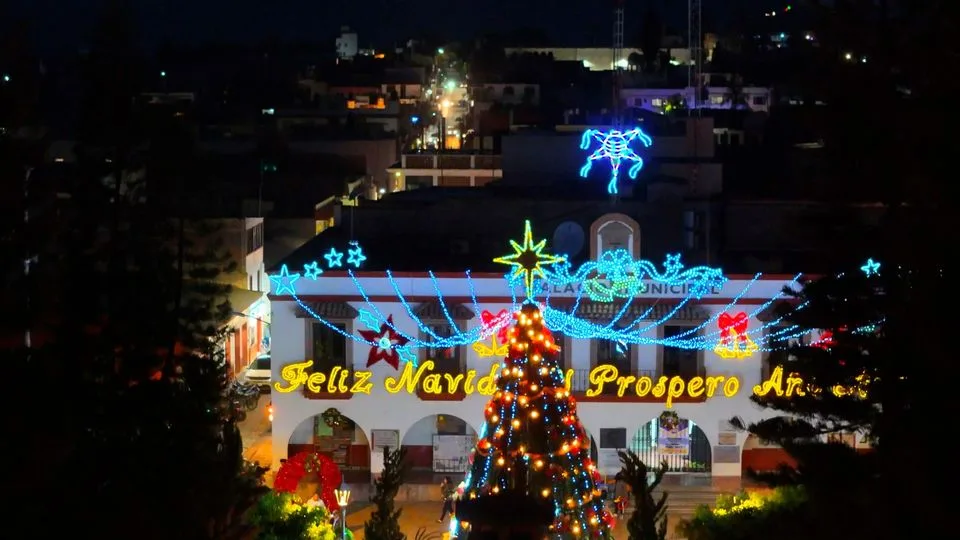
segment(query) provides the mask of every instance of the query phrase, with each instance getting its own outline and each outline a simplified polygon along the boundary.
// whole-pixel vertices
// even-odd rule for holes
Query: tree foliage
[[[668,496],[666,492],[661,493],[659,499],[655,500],[653,492],[660,484],[668,468],[666,461],[662,462],[660,466],[654,470],[652,481],[649,476],[650,471],[645,463],[632,451],[618,451],[619,457],[623,467],[621,471],[623,478],[631,488],[635,501],[635,509],[627,523],[627,529],[630,540],[665,540],[667,533],[666,501]]]
[[[810,523],[806,514],[807,507],[807,498],[802,487],[784,487],[767,494],[741,492],[736,495],[727,495],[719,497],[714,508],[703,506],[699,507],[692,518],[681,523],[679,530],[688,540],[710,540],[720,538],[732,540],[741,540],[772,537],[790,539],[810,538],[811,530],[806,525]],[[797,527],[786,529],[781,527],[785,521],[796,523]]]
[[[330,514],[326,509],[319,506],[313,507],[297,503],[293,495],[288,493],[278,493],[272,491],[262,497],[251,511],[249,518],[250,523],[256,527],[256,540],[335,540],[337,536],[334,528],[330,521]]]
[[[405,479],[408,469],[406,461],[406,449],[402,448],[392,451],[385,446],[384,451],[384,466],[383,471],[374,483],[375,491],[372,500],[376,506],[369,520],[364,524],[365,538],[369,540],[404,540],[407,536],[400,531],[399,520],[402,509],[395,509],[394,501]]]

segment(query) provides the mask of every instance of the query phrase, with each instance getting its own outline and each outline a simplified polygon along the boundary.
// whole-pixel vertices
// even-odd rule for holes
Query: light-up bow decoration
[[[608,187],[608,193],[613,194],[618,193],[618,183],[620,167],[623,161],[633,162],[628,171],[628,176],[632,179],[636,179],[637,175],[644,165],[644,160],[630,147],[636,139],[645,147],[651,147],[652,139],[638,127],[627,131],[614,130],[604,131],[593,129],[589,129],[582,134],[580,149],[589,151],[595,141],[599,146],[587,158],[587,162],[580,168],[580,175],[586,179],[594,161],[607,158],[611,167],[611,177]]]
[[[544,271],[544,281],[547,285],[560,287],[568,285],[581,284],[581,292],[595,302],[611,302],[617,299],[632,299],[647,289],[644,281],[664,284],[670,286],[682,285],[686,294],[697,299],[717,288],[722,287],[727,280],[721,269],[702,266],[685,269],[681,262],[679,254],[667,255],[662,273],[652,262],[640,259],[636,261],[625,248],[603,252],[597,261],[587,261],[573,272],[569,263],[564,261]]]
[[[714,349],[715,353],[723,358],[729,359],[733,358],[740,359],[747,358],[759,350],[758,345],[752,341],[748,334],[749,317],[746,312],[739,312],[732,316],[727,313],[722,313],[718,319],[718,326],[720,330],[720,337]]]

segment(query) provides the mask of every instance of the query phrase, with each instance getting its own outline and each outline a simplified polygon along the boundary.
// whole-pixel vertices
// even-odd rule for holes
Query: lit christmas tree
[[[517,322],[508,332],[510,349],[497,380],[497,390],[485,409],[486,422],[472,457],[472,469],[466,478],[462,499],[467,500],[497,495],[501,493],[519,493],[553,502],[554,520],[549,532],[556,538],[612,538],[613,516],[604,508],[598,483],[601,477],[589,456],[590,446],[589,439],[576,414],[576,404],[565,385],[564,376],[556,360],[559,349],[543,322],[539,307],[527,302],[515,316]],[[450,536],[465,538],[470,526],[453,520]]]

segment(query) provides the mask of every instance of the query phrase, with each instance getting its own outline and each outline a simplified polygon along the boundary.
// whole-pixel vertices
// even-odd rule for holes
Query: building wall
[[[339,399],[308,399],[299,391],[288,393],[273,392],[275,415],[273,427],[273,453],[275,464],[286,455],[288,441],[299,424],[333,406],[354,421],[368,435],[372,429],[398,429],[403,441],[421,419],[437,414],[452,415],[464,420],[474,431],[479,431],[483,420],[483,408],[489,398],[478,394],[469,395],[460,400],[429,401],[405,392],[390,394],[383,387],[384,378],[399,375],[395,368],[379,361],[369,368],[374,384],[370,395],[358,394]],[[675,403],[672,410],[698,424],[712,445],[716,445],[722,422],[738,415],[747,422],[756,421],[769,414],[749,401],[750,389],[762,380],[762,359],[760,354],[741,360],[724,360],[710,350],[701,353],[706,375],[737,376],[740,381],[739,393],[731,398],[716,396],[702,403]],[[603,428],[626,428],[629,436],[665,409],[665,403],[601,397],[588,400],[582,398],[577,406],[580,420],[589,432],[596,435]],[[282,366],[307,359],[307,327],[310,319],[297,318],[294,303],[287,297],[275,297],[273,303],[273,378],[280,382]],[[393,316],[394,323],[404,331],[416,335],[419,331],[402,304],[384,300],[395,294],[384,277],[360,277],[361,284],[374,301],[381,313]],[[364,307],[359,298],[349,296],[354,289],[350,279],[327,273],[318,280],[305,283],[298,293],[304,300],[322,301],[324,293],[338,300],[348,299],[355,308]],[[479,309],[494,312],[510,308],[509,292],[501,275],[474,276],[473,283],[480,302]],[[740,301],[739,311],[757,310],[762,302],[777,294],[785,284],[786,278],[778,277],[755,282]],[[732,278],[722,290],[701,302],[701,307],[710,313],[719,313],[748,284],[745,279]],[[436,296],[428,277],[400,277],[397,284],[412,305]],[[588,371],[592,367],[593,343],[585,340],[572,340],[568,354],[569,368]],[[461,277],[441,276],[439,284],[448,302],[463,301],[470,297],[468,283]],[[634,370],[657,370],[661,347],[635,347],[631,363]],[[480,358],[470,346],[463,349],[467,369],[477,369],[478,377],[489,373],[494,358]],[[355,369],[365,369],[370,348],[362,344],[356,344],[347,350]],[[712,475],[740,477],[742,464],[713,462]],[[736,435],[738,448],[744,444],[745,435],[741,433]],[[750,328],[758,328],[763,324],[751,317]],[[479,324],[479,315],[467,323],[468,328]],[[353,331],[361,329],[359,321],[351,321]],[[426,434],[416,431],[412,435],[419,441]],[[662,299],[677,298],[677,295],[663,294]],[[716,327],[703,330],[713,333]],[[655,328],[649,334],[661,331]]]

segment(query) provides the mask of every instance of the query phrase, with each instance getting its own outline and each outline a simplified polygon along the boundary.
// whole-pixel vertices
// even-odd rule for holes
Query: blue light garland
[[[546,291],[542,302],[526,295],[520,299],[514,290],[519,286],[528,290],[531,277],[527,272],[513,271],[505,276],[511,297],[511,312],[519,310],[522,303],[533,302],[539,305],[547,328],[575,339],[600,339],[612,341],[625,350],[629,345],[654,345],[695,350],[712,350],[721,338],[722,330],[702,331],[709,325],[715,325],[720,316],[736,309],[740,300],[760,278],[759,273],[743,287],[725,307],[697,325],[669,337],[658,337],[656,328],[669,322],[684,307],[728,282],[720,269],[702,266],[685,269],[678,254],[667,255],[662,270],[647,260],[634,260],[627,250],[612,250],[602,254],[597,261],[587,261],[574,270],[562,256],[548,268],[544,265],[539,287]],[[390,270],[385,274],[394,295],[419,332],[404,332],[377,307],[353,272],[348,269],[347,273],[365,305],[358,309],[360,322],[370,330],[379,330],[384,326],[409,341],[396,351],[403,361],[417,363],[416,348],[453,348],[475,343],[485,337],[483,324],[467,330],[459,328],[450,311],[437,278],[431,271],[428,275],[437,301],[450,332],[449,336],[440,335],[417,315]],[[296,285],[301,276],[283,265],[279,274],[269,276],[276,296],[289,294],[304,312],[347,339],[370,346],[381,345],[356,334],[348,333],[320,316],[297,296]],[[783,316],[751,329],[760,352],[784,349],[811,332],[794,325],[782,326]],[[645,291],[646,283],[657,283],[673,286],[683,286],[683,296],[677,298],[668,311],[654,320],[648,319],[656,304],[626,319],[640,292]],[[621,299],[624,303],[606,323],[600,323],[577,314],[585,298],[593,301],[608,302]],[[551,286],[576,286],[577,291],[572,307],[566,298],[561,306],[551,304]],[[782,290],[748,313],[751,320],[785,297],[786,293]],[[358,244],[351,241],[347,264],[358,267],[366,258]],[[317,260],[304,265],[303,277],[316,281],[324,273]],[[471,273],[467,270],[465,277],[474,311],[482,312]],[[333,248],[323,256],[331,267],[342,266],[344,253]],[[878,272],[879,264],[871,259],[860,269],[870,276]],[[855,331],[870,331],[877,325],[868,325]],[[787,286],[798,285],[799,274]],[[803,309],[807,303],[800,303],[793,311]]]
[[[609,161],[611,168],[611,177],[608,187],[608,193],[613,194],[618,193],[618,183],[620,167],[623,161],[633,162],[628,171],[628,176],[632,179],[636,179],[637,175],[644,165],[644,161],[630,146],[636,139],[646,147],[651,147],[652,139],[638,127],[627,131],[616,130],[604,131],[593,129],[589,129],[582,134],[580,149],[589,150],[596,143],[600,146],[588,156],[586,162],[580,169],[581,177],[587,177],[594,161],[604,159]]]

